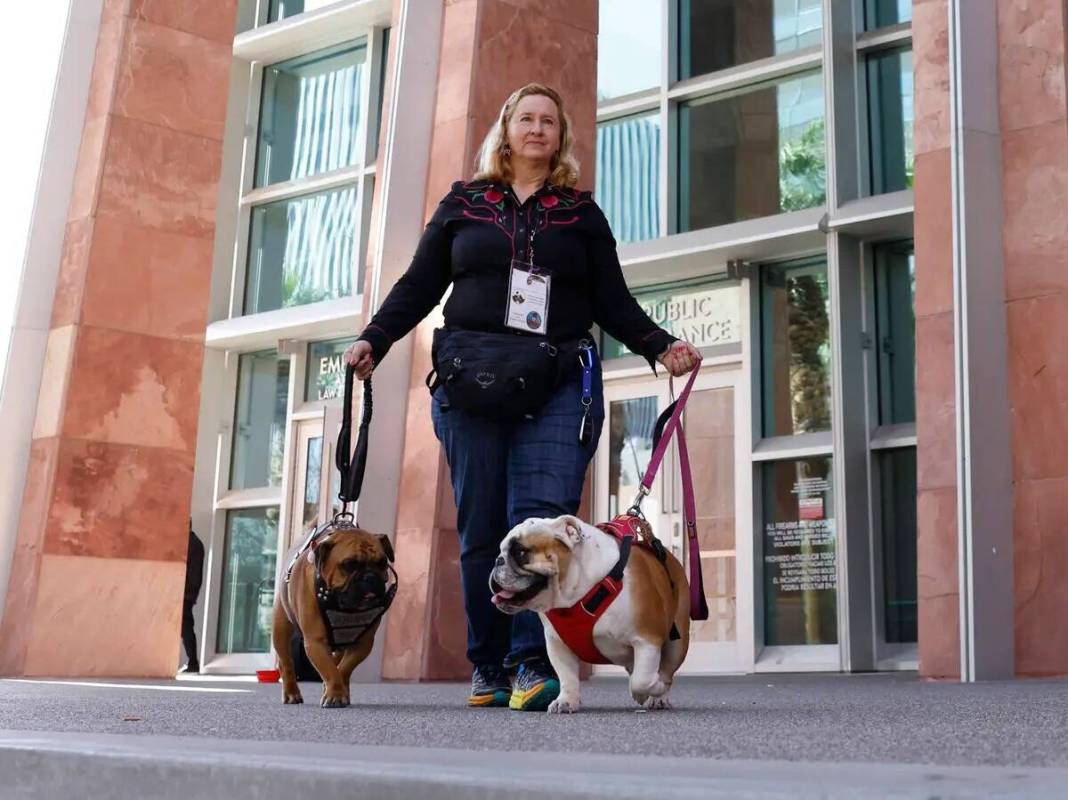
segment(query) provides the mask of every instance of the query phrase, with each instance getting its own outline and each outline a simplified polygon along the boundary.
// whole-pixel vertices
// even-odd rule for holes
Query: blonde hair
[[[507,129],[518,104],[525,97],[535,95],[548,97],[556,104],[560,119],[560,150],[553,156],[550,166],[549,182],[557,186],[573,188],[579,180],[579,163],[573,153],[574,142],[570,117],[565,110],[562,98],[556,91],[542,84],[531,83],[513,92],[504,104],[497,119],[482,143],[476,161],[475,180],[487,180],[495,182],[511,183],[514,177],[507,145]]]

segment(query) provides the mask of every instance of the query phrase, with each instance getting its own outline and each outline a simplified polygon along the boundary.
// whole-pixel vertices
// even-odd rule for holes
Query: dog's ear
[[[311,549],[315,559],[321,564],[326,564],[334,544],[330,537],[324,538],[313,541]]]
[[[569,515],[564,515],[557,519],[557,524],[562,538],[569,546],[573,547],[585,539],[585,534],[583,530],[581,521],[576,517]]]
[[[395,560],[394,551],[390,540],[386,534],[379,534],[378,538],[381,546],[386,555],[388,561],[392,564]]]

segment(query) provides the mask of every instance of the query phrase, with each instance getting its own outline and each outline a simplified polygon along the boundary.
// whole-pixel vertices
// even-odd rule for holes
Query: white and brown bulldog
[[[538,612],[544,624],[548,656],[560,679],[561,694],[548,708],[549,713],[574,713],[580,708],[579,656],[563,642],[545,612],[572,607],[612,572],[621,555],[620,541],[613,536],[570,515],[552,519],[532,518],[514,527],[504,539],[489,582],[495,606],[511,615],[527,609]],[[686,656],[689,643],[689,594],[684,568],[669,552],[663,564],[647,548],[633,546],[624,571],[621,591],[593,626],[593,643],[605,659],[628,670],[632,698],[646,709],[669,708],[668,695],[675,673]],[[673,625],[677,630],[677,638],[671,639]]]

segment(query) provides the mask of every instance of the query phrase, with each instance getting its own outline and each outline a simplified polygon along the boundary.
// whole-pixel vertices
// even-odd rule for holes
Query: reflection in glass
[[[865,0],[865,24],[866,30],[873,30],[883,27],[909,21],[912,19],[912,0]]]
[[[308,438],[307,445],[302,522],[302,530],[306,531],[311,527],[319,523],[318,517],[320,498],[320,484],[322,467],[323,437]]]
[[[608,481],[609,487],[609,515],[613,517],[625,511],[637,496],[639,486],[653,450],[653,432],[658,413],[657,398],[653,396],[611,402],[609,410],[609,424],[610,428]],[[644,509],[647,514],[656,513],[656,496],[650,496],[645,500]]]
[[[913,131],[914,124],[912,51],[907,49],[890,51],[869,57],[867,65],[869,100],[870,153],[872,193],[876,194],[912,188],[914,179],[914,154]]]
[[[355,165],[361,160],[358,145],[363,99],[363,78],[367,51],[366,44],[329,49],[266,67],[264,73],[255,181],[257,187],[303,178]]]
[[[707,621],[694,621],[691,626],[691,642],[735,641],[737,633],[736,549],[735,524],[735,399],[733,387],[694,390],[686,407],[684,420],[696,496],[700,498],[698,505],[697,531],[709,617]]]
[[[345,373],[345,368],[342,359],[345,349],[354,342],[354,338],[348,338],[310,343],[308,349],[308,362],[304,399],[308,401],[332,400],[343,397]]]
[[[257,508],[227,512],[225,549],[216,648],[218,653],[265,653],[269,651],[277,550],[278,508]]]
[[[281,358],[273,351],[240,356],[231,461],[230,488],[236,490],[280,485],[281,481],[289,379],[289,358]]]
[[[830,430],[831,398],[830,305],[825,261],[796,264],[766,265],[761,270],[763,436],[784,436]]]
[[[309,12],[336,3],[338,0],[269,0],[268,13],[268,23],[289,18],[301,13]]]
[[[679,40],[679,80],[821,44],[822,14],[821,0],[748,0],[742,3],[735,0],[678,0]]]
[[[656,238],[659,234],[659,173],[660,129],[659,116],[655,114],[618,120],[601,124],[597,128],[596,174],[595,197],[607,217],[617,242],[624,243]]]
[[[876,312],[879,413],[880,424],[885,425],[915,422],[916,353],[914,304],[915,290],[915,259],[913,242],[890,243],[874,247],[875,266]]]
[[[254,208],[252,212],[244,313],[250,314],[307,304],[351,295],[357,269],[356,238],[356,187],[348,187],[279,201]]]
[[[600,101],[654,88],[661,83],[661,4],[652,0],[600,0],[599,29],[597,45],[597,94]]]
[[[881,489],[881,512],[885,638],[888,643],[911,643],[917,641],[917,472],[915,448],[877,451]]]
[[[823,205],[826,197],[826,153],[822,78],[818,71],[772,85],[765,84],[725,98],[716,96],[680,106],[679,149],[681,164],[679,178],[679,230],[683,232]]]
[[[836,540],[830,456],[765,463],[761,466],[763,479],[763,536],[765,645],[834,645],[837,641],[836,595],[837,591]]]

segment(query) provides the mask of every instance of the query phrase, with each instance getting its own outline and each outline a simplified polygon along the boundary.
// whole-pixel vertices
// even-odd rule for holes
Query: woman
[[[509,417],[506,408],[472,410],[452,385],[433,387],[432,418],[449,463],[458,513],[462,579],[468,627],[468,657],[474,667],[469,705],[544,711],[560,690],[546,655],[542,625],[534,612],[509,617],[495,610],[487,583],[502,540],[510,528],[527,518],[577,513],[588,463],[595,452],[604,415],[600,368],[594,359],[590,329],[595,323],[655,366],[655,359],[676,377],[691,371],[701,359],[697,350],[654,325],[627,290],[607,220],[588,193],[574,190],[578,177],[570,121],[557,92],[532,83],[511,94],[482,146],[473,182],[454,184],[427,226],[411,264],[345,357],[364,380],[394,342],[405,335],[436,306],[451,283],[453,291],[445,306],[441,349],[459,336],[476,343],[472,352],[505,352],[500,365],[504,373],[535,346],[561,353],[557,380],[538,382],[549,395],[528,413]],[[477,373],[489,386],[496,370]],[[435,364],[440,368],[439,337],[435,334]]]

